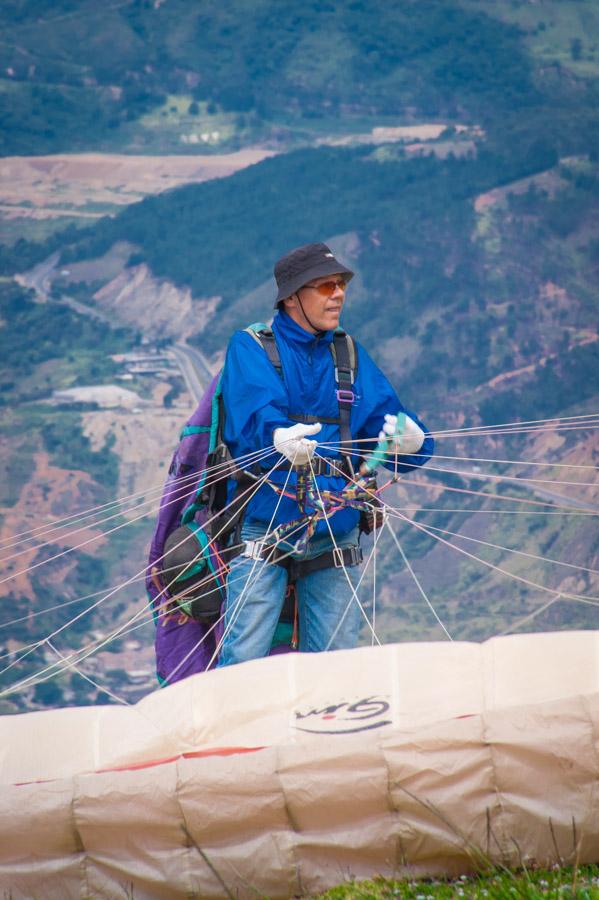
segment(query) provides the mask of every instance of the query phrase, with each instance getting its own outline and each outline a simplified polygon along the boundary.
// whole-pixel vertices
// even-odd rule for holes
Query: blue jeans
[[[240,556],[232,561],[227,582],[227,601],[225,619],[225,637],[217,666],[223,667],[268,655],[284,602],[287,586],[287,571],[281,566]],[[346,569],[331,567],[306,575],[296,582],[299,622],[299,651],[306,652],[354,648],[357,644],[362,615],[353,592],[359,579],[360,566],[353,566]],[[310,540],[305,558],[310,558],[332,550],[333,544],[328,535]],[[246,524],[242,531],[242,540],[259,540],[265,535],[261,526]],[[358,530],[354,530],[336,541],[339,548],[358,545]]]

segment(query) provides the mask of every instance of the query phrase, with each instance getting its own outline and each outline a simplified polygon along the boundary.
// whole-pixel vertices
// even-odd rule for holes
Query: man
[[[269,475],[270,483],[286,490],[281,495],[267,483],[260,487],[247,505],[241,536],[246,550],[232,561],[228,578],[224,640],[218,665],[224,666],[268,655],[287,591],[288,571],[283,565],[264,561],[262,540],[277,526],[302,517],[296,500],[297,466],[313,467],[319,490],[343,491],[352,475],[351,460],[375,446],[377,437],[388,439],[388,466],[403,473],[426,462],[432,456],[434,441],[413,413],[407,412],[402,435],[397,432],[397,414],[404,410],[393,388],[362,347],[356,344],[355,381],[339,381],[340,360],[335,366],[331,349],[345,300],[346,287],[354,273],[337,259],[325,244],[315,242],[290,251],[274,265],[278,292],[274,307],[279,307],[272,326],[282,370],[278,372],[262,346],[247,332],[236,332],[229,345],[221,384],[226,415],[224,439],[234,459],[273,446],[277,452],[261,462],[265,475],[282,458],[284,463]],[[359,577],[359,512],[346,506],[318,523],[303,555],[296,584],[299,619],[299,650],[311,652],[355,647],[362,616],[352,591]],[[354,440],[375,439],[371,444],[339,445],[345,406],[348,432]],[[297,535],[289,538],[284,547],[290,550]]]

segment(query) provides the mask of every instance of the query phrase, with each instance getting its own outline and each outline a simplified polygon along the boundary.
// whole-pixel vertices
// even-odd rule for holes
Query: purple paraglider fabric
[[[196,431],[183,436],[174,454],[162,495],[155,529],[151,543],[146,574],[146,586],[156,623],[155,643],[157,674],[160,682],[173,683],[196,673],[205,671],[213,657],[222,632],[222,625],[209,631],[208,626],[186,616],[173,605],[160,580],[160,566],[167,537],[180,523],[182,514],[194,498],[200,479],[205,471],[209,450],[213,403],[220,376],[216,375],[212,381],[195,411],[185,426],[190,429],[207,429],[200,432]],[[206,518],[206,513],[199,511],[194,520],[201,524]]]

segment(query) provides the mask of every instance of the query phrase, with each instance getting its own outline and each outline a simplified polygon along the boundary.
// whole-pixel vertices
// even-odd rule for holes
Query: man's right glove
[[[294,426],[277,428],[273,434],[273,442],[276,450],[283,455],[294,465],[306,465],[313,456],[317,445],[316,441],[307,440],[305,436],[315,434],[321,430],[321,423],[315,423],[310,425],[299,423]]]

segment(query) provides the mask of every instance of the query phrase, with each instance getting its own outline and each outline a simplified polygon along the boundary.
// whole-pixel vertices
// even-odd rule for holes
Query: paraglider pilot
[[[363,439],[386,439],[389,450],[387,465],[404,472],[423,464],[432,456],[434,441],[414,413],[404,409],[389,381],[362,347],[338,328],[349,282],[354,274],[321,242],[295,248],[276,262],[274,273],[278,289],[272,331],[279,371],[255,337],[246,331],[236,332],[229,343],[221,386],[226,411],[224,439],[234,459],[274,445],[276,452],[261,462],[266,473],[278,459],[282,460],[268,480],[286,490],[281,496],[266,483],[258,489],[246,507],[242,531],[244,551],[231,562],[228,578],[225,635],[218,666],[227,666],[269,654],[287,591],[291,559],[296,567],[294,576],[299,624],[299,650],[308,652],[352,648],[357,644],[362,614],[349,586],[358,583],[361,555],[358,544],[360,512],[346,506],[318,523],[299,560],[287,552],[285,564],[264,561],[264,538],[281,524],[299,518],[297,467],[308,466],[320,491],[343,491],[354,476],[353,464],[368,445]],[[401,434],[396,419],[403,412]]]

